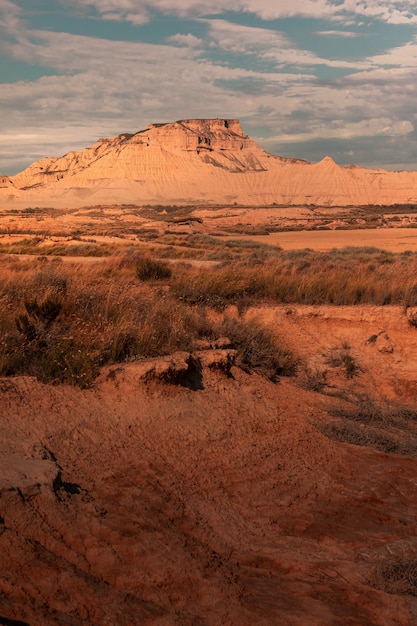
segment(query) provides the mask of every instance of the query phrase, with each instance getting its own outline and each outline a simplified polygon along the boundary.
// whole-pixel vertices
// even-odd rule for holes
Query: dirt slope
[[[417,202],[417,172],[390,172],[382,170],[368,170],[352,166],[340,167],[328,156],[318,163],[278,157],[268,154],[244,133],[238,120],[211,119],[207,120],[185,120],[164,124],[152,124],[142,131],[99,140],[96,144],[79,152],[71,152],[59,158],[44,158],[16,176],[0,178],[0,201],[2,206],[21,207],[33,206],[78,207],[88,204],[112,203],[159,204],[230,204],[239,203],[253,206],[274,204],[339,206]]]
[[[180,379],[171,374],[184,368],[185,353],[154,362],[126,364],[103,372],[94,389],[82,390],[61,386],[45,386],[28,377],[0,380],[1,421],[0,426],[0,531],[2,570],[0,577],[0,618],[36,626],[63,625],[202,624],[323,626],[328,625],[409,625],[417,622],[417,601],[412,595],[391,595],[378,588],[377,565],[386,558],[414,556],[417,513],[416,460],[331,441],[316,430],[336,398],[302,389],[295,379],[282,379],[277,385],[233,366],[231,378],[215,367],[223,355],[208,352],[202,355],[202,373]],[[391,366],[380,370],[383,381],[412,336],[398,311],[382,319],[374,310],[374,317],[344,316],[355,350],[362,349],[370,329],[384,324],[386,334],[398,324],[408,331],[393,337],[394,352],[384,351],[381,339],[370,346],[359,377],[349,381],[334,369],[331,385],[369,386],[369,365],[391,359]],[[297,322],[299,334],[293,333],[294,344],[319,360],[322,349],[340,340],[344,325],[327,314],[312,316],[309,310],[287,313],[283,307],[274,319],[286,332]],[[271,311],[258,312],[265,323],[270,323]]]

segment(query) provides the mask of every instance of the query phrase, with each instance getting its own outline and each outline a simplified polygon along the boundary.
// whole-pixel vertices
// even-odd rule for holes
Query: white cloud
[[[417,36],[411,41],[401,46],[393,48],[382,54],[377,55],[370,58],[373,64],[380,66],[382,65],[389,66],[395,66],[403,68],[417,68]]]
[[[167,39],[168,42],[180,45],[181,46],[190,47],[194,48],[203,45],[203,40],[197,37],[190,33],[186,34],[186,35],[178,33],[178,34],[172,36]]]
[[[332,30],[328,30],[326,31],[316,31],[316,35],[328,37],[340,38],[354,38],[364,36],[363,34],[357,32],[351,31]]]
[[[8,0],[0,0],[0,51],[3,46],[3,42],[9,35],[18,31],[21,23],[22,11],[15,3]]]
[[[260,59],[275,62],[277,67],[291,66],[308,67],[320,65],[343,68],[354,69],[369,67],[369,63],[365,65],[362,61],[352,62],[341,60],[334,60],[320,57],[308,50],[303,50],[296,46],[286,34],[272,29],[246,26],[219,19],[205,19],[201,21],[208,25],[208,35],[212,46],[218,47],[223,50],[244,55],[255,55]]]
[[[192,18],[229,12],[248,12],[266,20],[299,16],[320,19],[330,19],[347,23],[354,16],[377,19],[387,23],[396,24],[417,24],[417,0],[340,0],[293,0],[289,2],[285,0],[213,0],[209,3],[204,0],[59,0],[64,4],[72,4],[79,7],[92,6],[102,15],[111,14],[120,16],[128,21],[136,19],[143,20],[148,19],[153,12],[161,12],[166,14]]]
[[[355,122],[347,123],[342,119],[333,121],[327,124],[318,125],[303,132],[287,134],[279,134],[273,137],[261,138],[264,145],[278,143],[296,143],[315,140],[316,139],[353,139],[357,137],[374,137],[383,136],[398,137],[410,134],[415,129],[409,120],[391,120],[387,118],[374,118]]]

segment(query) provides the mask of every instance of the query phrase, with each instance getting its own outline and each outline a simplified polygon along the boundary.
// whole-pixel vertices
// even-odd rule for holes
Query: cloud
[[[60,0],[62,4],[77,6],[81,8],[88,6],[93,7],[101,16],[116,15],[128,21],[139,19],[141,23],[151,15],[156,12],[183,17],[197,17],[220,14],[227,12],[244,12],[253,14],[265,20],[269,20],[299,16],[318,19],[327,19],[346,23],[354,17],[369,18],[392,24],[417,24],[416,0],[346,0],[294,0],[287,2],[280,0],[213,0],[209,3],[203,0]]]
[[[360,61],[354,62],[324,58],[319,56],[308,50],[304,50],[295,45],[286,34],[272,29],[246,26],[219,19],[203,19],[199,21],[208,25],[208,35],[212,47],[218,47],[225,51],[248,56],[252,54],[265,61],[274,62],[277,68],[288,66],[308,67],[321,65],[331,67],[346,68],[355,70],[370,66]]]
[[[282,143],[297,152],[295,156],[303,157],[306,146],[325,141],[344,144],[346,159],[352,146],[368,138],[367,150],[372,150],[372,137],[378,146],[384,145],[387,160],[403,163],[405,155],[417,163],[416,133],[417,123],[417,40],[355,62],[323,58],[296,45],[285,33],[270,28],[248,27],[217,18],[198,17],[198,36],[191,32],[174,34],[162,44],[117,41],[42,30],[31,30],[25,20],[27,16],[11,0],[0,0],[0,13],[7,12],[8,28],[0,39],[2,51],[15,59],[51,68],[57,75],[43,77],[35,81],[3,84],[0,93],[0,108],[10,130],[0,133],[0,174],[6,167],[15,171],[46,154],[56,155],[92,144],[98,137],[139,130],[149,123],[196,117],[239,117],[248,134],[273,138],[263,140],[265,147],[278,152]],[[73,0],[72,5],[95,7],[105,19],[126,19],[132,10],[137,19],[149,19],[157,8],[171,14],[195,11],[204,4],[185,0],[157,0],[153,3],[124,0]],[[313,10],[308,1],[288,3],[245,0],[211,2],[209,10],[240,9],[251,6],[259,12]],[[319,65],[344,69],[347,76],[325,80],[316,77]],[[314,3],[317,16],[324,7],[332,18],[342,15],[340,5],[318,0]],[[370,0],[366,6],[372,8],[377,4]],[[321,31],[325,37],[335,31]],[[351,6],[361,6],[359,0]]]
[[[374,137],[383,136],[398,137],[410,134],[414,131],[414,127],[409,120],[391,120],[387,118],[375,118],[348,123],[343,120],[335,120],[328,124],[318,125],[303,132],[278,135],[261,139],[264,144],[275,143],[297,143],[319,139],[352,139],[358,137]]]
[[[328,30],[324,31],[316,31],[316,35],[327,37],[331,37],[338,38],[340,37],[345,38],[354,38],[364,36],[363,34],[357,32],[351,31],[331,30]]]
[[[8,0],[0,0],[0,49],[1,51],[3,41],[7,39],[10,34],[17,32],[21,26],[22,10],[15,3]]]
[[[417,37],[414,37],[411,41],[401,46],[395,47],[388,50],[384,53],[374,56],[370,59],[374,65],[385,66],[395,66],[403,68],[415,68],[417,65]]]
[[[190,33],[186,34],[186,35],[177,33],[166,40],[170,43],[173,43],[182,46],[194,48],[203,45],[203,40],[197,37]]]

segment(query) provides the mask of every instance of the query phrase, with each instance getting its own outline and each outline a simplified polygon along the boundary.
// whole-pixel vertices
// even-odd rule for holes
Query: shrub
[[[408,320],[409,325],[414,328],[417,328],[417,312],[414,312],[409,315]]]
[[[25,300],[24,305],[27,313],[18,315],[15,319],[17,328],[27,341],[30,342],[37,340],[43,345],[45,344],[45,336],[48,329],[52,323],[57,317],[61,311],[62,307],[62,302],[54,297],[49,297],[39,304],[37,299]]]
[[[374,569],[374,579],[369,584],[390,594],[396,594],[417,596],[417,558],[413,557],[409,558],[405,557],[395,557],[382,560]]]
[[[307,390],[317,392],[321,392],[327,385],[327,370],[316,368],[304,367],[300,375],[299,382],[301,387]]]
[[[166,263],[148,258],[142,258],[137,262],[136,267],[136,275],[138,279],[142,281],[157,280],[162,280],[170,278],[172,274],[170,267]]]
[[[346,378],[350,379],[357,375],[362,370],[350,352],[350,347],[344,344],[339,348],[333,347],[330,352],[326,357],[326,362],[329,366],[334,367],[342,367],[345,372]]]
[[[291,375],[295,374],[297,367],[297,362],[291,353],[281,346],[276,334],[273,333],[259,326],[254,322],[245,322],[242,320],[227,320],[221,328],[221,334],[230,338],[232,345],[238,351],[236,362],[237,365],[248,371],[254,371],[274,382],[276,382],[280,375]]]

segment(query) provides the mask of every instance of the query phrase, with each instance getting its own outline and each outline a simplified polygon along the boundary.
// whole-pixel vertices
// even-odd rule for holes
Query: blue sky
[[[216,117],[239,118],[245,131],[270,153],[316,161],[330,154],[338,164],[354,163],[367,167],[417,170],[417,0],[211,0],[0,0],[0,174],[14,174],[42,156],[59,156],[71,150],[80,150],[100,138],[143,129],[150,123],[189,118]]]

